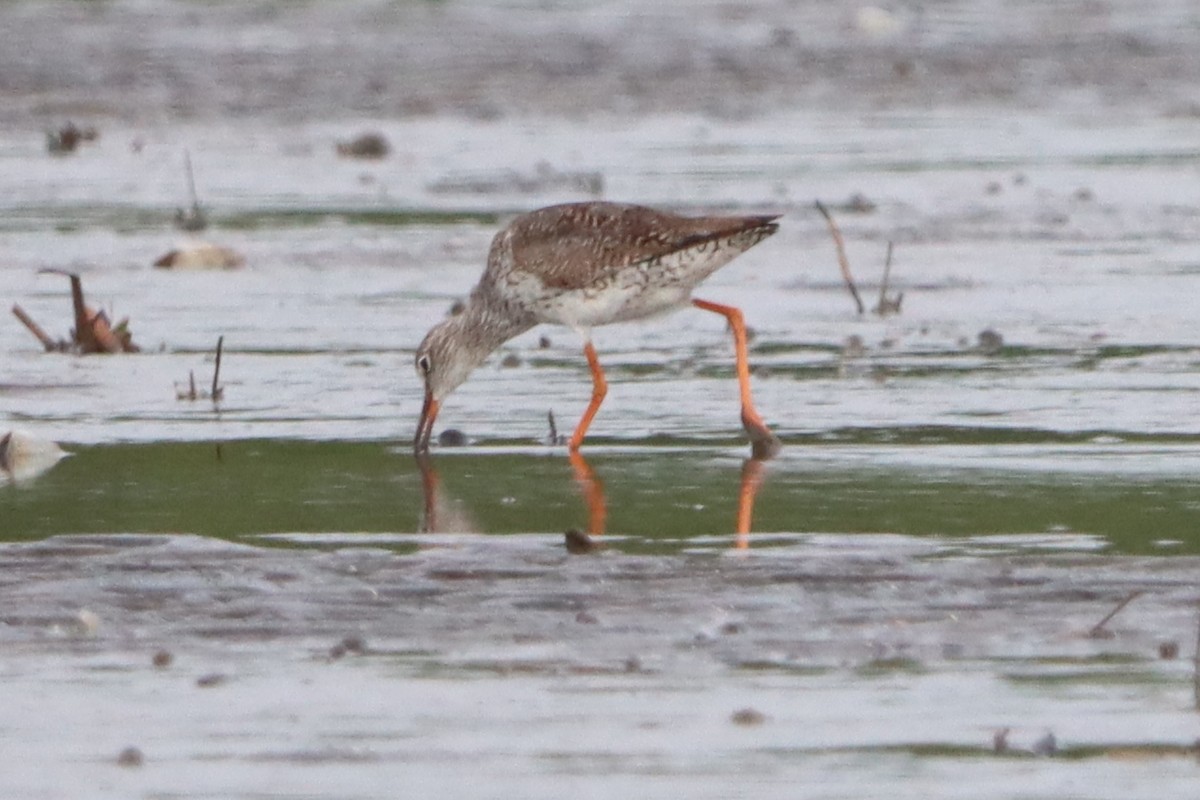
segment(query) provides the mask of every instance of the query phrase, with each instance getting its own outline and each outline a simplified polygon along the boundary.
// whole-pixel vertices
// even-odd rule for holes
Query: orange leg
[[[567,454],[573,469],[575,479],[582,491],[588,506],[589,516],[588,533],[592,535],[600,535],[605,532],[606,520],[606,503],[603,485],[597,477],[591,467],[580,453],[573,449]]]
[[[591,372],[593,383],[593,391],[591,400],[582,418],[576,428],[568,444],[569,452],[575,453],[581,446],[587,430],[596,414],[607,392],[607,382],[593,345],[589,340],[585,345],[584,350]]]
[[[760,459],[772,457],[779,449],[781,445],[778,439],[769,429],[755,408],[751,392],[746,331],[742,312],[738,308],[693,298],[692,303],[699,308],[720,314],[726,318],[734,334],[736,367],[740,390],[742,422],[751,439],[753,456]]]

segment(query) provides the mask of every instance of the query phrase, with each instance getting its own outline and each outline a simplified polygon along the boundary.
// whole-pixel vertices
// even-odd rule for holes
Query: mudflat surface
[[[1113,558],[1086,552],[1054,552],[1062,541],[935,542],[885,536],[796,536],[765,551],[732,551],[701,541],[684,555],[566,554],[558,537],[461,535],[402,539],[415,553],[389,552],[387,538],[365,547],[361,536],[284,537],[319,549],[233,545],[189,537],[72,537],[4,548],[4,736],[10,759],[4,786],[17,797],[59,797],[86,786],[108,796],[391,797],[400,783],[409,791],[550,797],[574,790],[598,797],[625,790],[656,796],[720,797],[744,791],[792,797],[797,783],[811,783],[815,797],[863,797],[894,781],[893,795],[954,798],[967,780],[978,797],[1186,797],[1196,779],[1195,718],[1189,638],[1194,632],[1196,558]],[[117,767],[118,754],[133,745],[143,754],[142,767]],[[1095,625],[1133,591],[1144,592],[1101,629]]]

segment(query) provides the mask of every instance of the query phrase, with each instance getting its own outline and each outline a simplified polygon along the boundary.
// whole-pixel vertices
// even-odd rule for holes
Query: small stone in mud
[[[455,447],[464,446],[467,442],[467,437],[462,431],[453,428],[449,428],[442,431],[438,437],[438,441],[441,446],[450,447]]]
[[[157,668],[164,669],[170,666],[173,661],[173,654],[164,649],[155,652],[152,658],[152,664]]]
[[[752,708],[745,708],[735,711],[731,716],[731,722],[740,726],[755,726],[763,724],[766,719],[764,714]]]
[[[196,683],[197,687],[204,688],[209,688],[221,685],[226,682],[227,678],[225,675],[218,673],[210,673],[197,678]]]
[[[80,609],[77,615],[77,620],[79,631],[82,635],[89,636],[94,636],[97,632],[100,626],[101,622],[99,615],[89,609]]]
[[[1004,342],[1002,335],[998,332],[988,327],[979,333],[977,339],[979,349],[986,354],[992,355],[997,353],[1002,349]]]
[[[1052,732],[1047,732],[1047,734],[1036,742],[1033,746],[1032,750],[1035,755],[1042,756],[1052,756],[1056,754],[1058,749],[1056,739]]]
[[[580,624],[597,624],[598,620],[594,615],[586,611],[579,611],[575,617],[575,621]]]
[[[519,367],[522,362],[520,357],[514,353],[508,353],[503,358],[500,365],[504,368],[512,368]]]
[[[131,768],[142,766],[144,762],[144,756],[141,750],[136,747],[130,746],[122,750],[117,757],[117,763],[119,766]]]
[[[631,656],[625,660],[623,667],[626,673],[638,673],[643,671],[643,666],[641,660],[635,656]]]
[[[380,133],[370,132],[361,134],[346,142],[339,142],[336,148],[337,154],[344,157],[368,159],[380,159],[386,157],[390,151],[390,146],[386,138]]]
[[[366,646],[364,641],[359,635],[348,635],[342,639],[340,644],[345,648],[346,652],[358,655],[363,655],[366,651]]]
[[[549,349],[552,345],[551,339],[547,335],[542,335],[539,339],[538,345],[540,349]]]
[[[581,554],[589,554],[601,549],[601,545],[586,534],[579,530],[573,528],[565,532],[564,537],[564,542],[568,553],[576,555]]]
[[[1159,644],[1158,649],[1158,655],[1161,660],[1172,660],[1178,657],[1179,651],[1179,646],[1177,642],[1173,641],[1166,641]]]

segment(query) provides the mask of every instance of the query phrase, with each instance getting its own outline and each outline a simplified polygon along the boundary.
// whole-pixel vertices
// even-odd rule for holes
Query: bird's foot
[[[757,460],[769,460],[779,453],[782,448],[782,442],[755,413],[753,416],[744,412],[742,417],[743,425],[750,438],[751,446],[751,458]]]

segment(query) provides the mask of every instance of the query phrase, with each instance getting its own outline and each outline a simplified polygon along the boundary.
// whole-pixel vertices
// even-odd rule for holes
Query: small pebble
[[[988,354],[994,354],[1000,351],[1003,346],[1004,342],[1002,335],[998,332],[988,327],[979,333],[977,339],[979,349]]]
[[[227,680],[226,676],[219,673],[210,673],[197,678],[196,685],[201,688],[209,688],[221,685]]]
[[[641,660],[635,656],[631,656],[624,661],[624,671],[627,673],[638,673],[643,671],[643,666]]]
[[[101,623],[100,617],[94,612],[88,609],[81,609],[77,615],[77,621],[79,625],[80,633],[87,636],[95,635],[99,628]]]
[[[380,159],[386,157],[389,153],[391,148],[386,138],[382,134],[374,132],[361,134],[346,142],[338,143],[336,149],[338,155],[345,157],[368,159]]]
[[[1158,655],[1161,660],[1172,660],[1178,657],[1179,651],[1179,646],[1177,642],[1173,641],[1166,641],[1159,644],[1158,649]]]
[[[152,658],[152,664],[157,668],[164,669],[170,666],[173,661],[173,654],[165,649],[156,652]]]
[[[1045,736],[1038,740],[1033,746],[1032,750],[1035,755],[1042,756],[1052,756],[1056,754],[1058,749],[1056,739],[1052,732],[1048,732]]]
[[[579,611],[575,617],[575,621],[580,624],[597,624],[598,620],[594,615],[586,611]]]
[[[731,716],[731,722],[740,726],[755,726],[763,724],[766,719],[765,715],[758,711],[752,708],[745,708],[734,712]]]
[[[142,766],[144,762],[144,756],[141,750],[136,747],[130,746],[122,750],[117,757],[117,763],[119,766],[132,768]]]
[[[592,553],[601,548],[601,545],[586,534],[577,529],[570,529],[564,533],[564,542],[568,553],[575,555]]]
[[[500,365],[504,368],[512,368],[519,367],[522,362],[520,357],[514,353],[507,353],[503,358]]]
[[[348,635],[342,639],[341,644],[347,652],[357,655],[362,655],[366,653],[366,646],[364,641],[360,636],[354,635]]]
[[[438,436],[439,445],[446,447],[455,447],[464,446],[467,442],[467,437],[462,431],[452,428],[446,428]]]
[[[858,213],[869,213],[876,210],[876,204],[872,201],[863,193],[853,193],[843,206],[847,212]]]
[[[552,345],[551,339],[547,335],[542,335],[539,339],[538,345],[540,349],[549,349]]]

